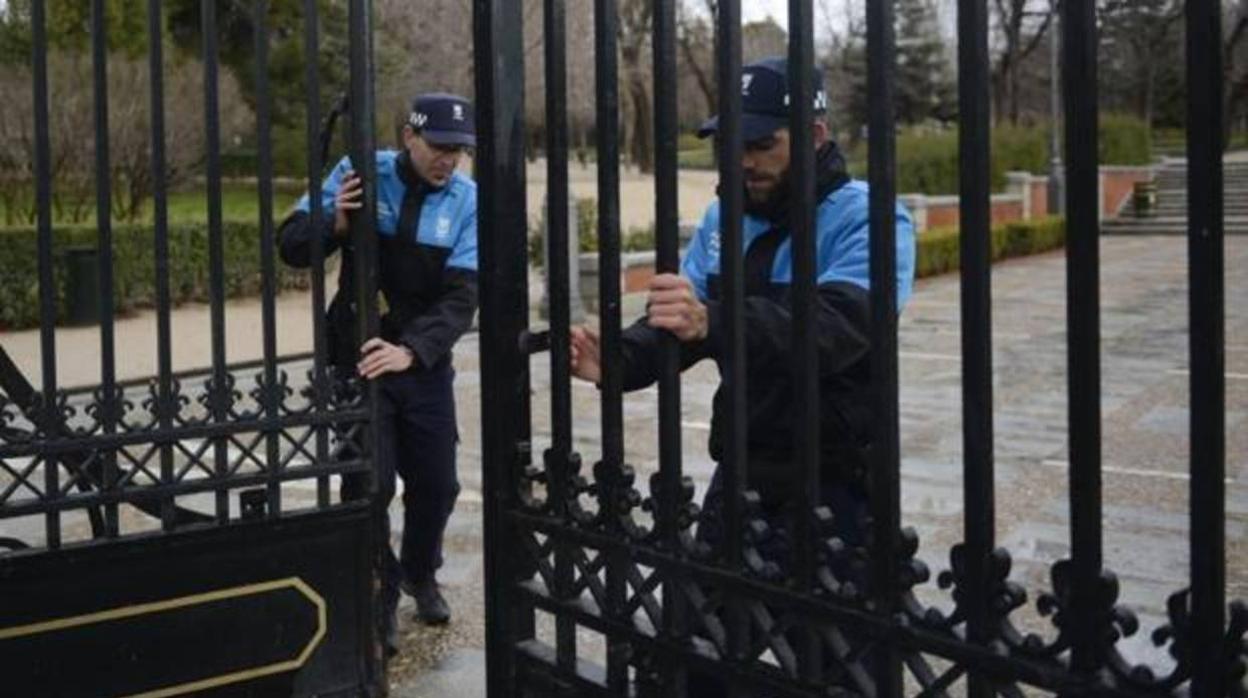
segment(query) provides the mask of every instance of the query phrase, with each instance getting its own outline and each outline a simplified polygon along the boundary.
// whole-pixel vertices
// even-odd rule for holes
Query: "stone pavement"
[[[1153,628],[1163,623],[1166,596],[1187,584],[1187,469],[1188,453],[1186,241],[1172,238],[1103,238],[1101,269],[1105,563],[1120,576],[1123,602],[1140,614],[1141,631],[1123,645],[1133,658],[1165,664],[1167,658],[1146,639]],[[1059,252],[1003,262],[993,268],[993,315],[997,539],[1014,554],[1013,579],[1028,588],[1030,604],[1016,615],[1024,627],[1048,628],[1033,610],[1037,593],[1048,590],[1047,565],[1069,554],[1064,255]],[[920,554],[935,574],[948,568],[947,549],[962,538],[961,406],[959,288],[957,275],[921,280],[901,319],[900,340],[903,523],[920,532]],[[461,605],[452,632],[405,626],[418,660],[397,666],[396,696],[422,698],[444,695],[440,687],[455,685],[457,696],[483,695],[481,619],[481,556],[479,544],[480,443],[477,429],[477,346],[473,335],[457,348],[462,433],[461,474],[468,500],[451,520],[453,539],[470,545],[454,548],[444,580]],[[1233,271],[1248,266],[1248,243],[1228,238],[1226,252],[1228,596],[1248,598],[1248,278]],[[706,362],[683,374],[684,467],[703,494],[713,468],[705,447],[716,371]],[[656,390],[648,389],[625,397],[626,460],[637,469],[637,482],[643,493],[650,473],[657,469]],[[599,458],[597,390],[579,383],[573,392],[575,443],[587,464]],[[549,364],[538,356],[532,363],[535,455],[549,444]],[[924,602],[943,603],[944,595],[931,582],[919,591]],[[444,659],[429,666],[421,646],[433,642]]]
[[[1187,584],[1187,344],[1186,241],[1176,238],[1103,238],[1101,279],[1105,563],[1120,576],[1123,601],[1140,614],[1142,629],[1126,646],[1131,657],[1165,663],[1164,656],[1147,642],[1149,632],[1163,621],[1165,596]],[[997,264],[993,278],[993,314],[997,539],[1013,551],[1012,578],[1029,589],[1030,609],[1017,615],[1023,626],[1048,627],[1034,616],[1034,598],[1048,587],[1047,564],[1068,554],[1065,298],[1064,256],[1053,253]],[[956,275],[920,281],[900,325],[903,522],[920,532],[922,557],[935,573],[948,568],[947,548],[962,538],[959,286]],[[456,616],[447,628],[431,629],[412,623],[406,598],[402,624],[404,652],[391,668],[393,694],[405,698],[457,695],[463,698],[484,694],[478,342],[472,333],[456,349],[463,491],[447,535],[447,563],[440,576]],[[1228,237],[1226,249],[1227,505],[1228,595],[1248,598],[1248,275],[1248,240]],[[683,374],[684,465],[702,495],[712,470],[705,446],[716,373],[706,362]],[[640,489],[657,466],[656,392],[652,389],[626,396],[625,407],[627,461],[636,467]],[[154,373],[154,319],[146,313],[118,322],[122,378]],[[63,384],[96,381],[98,340],[95,330],[57,331]],[[187,305],[174,313],[177,368],[208,364],[206,308]],[[575,444],[587,464],[599,458],[597,390],[579,383],[573,392]],[[259,357],[259,303],[245,300],[229,306],[230,361]],[[289,294],[279,299],[280,350],[293,353],[309,347],[310,304],[304,294]],[[544,355],[532,361],[535,455],[549,442],[549,376]],[[30,377],[38,377],[38,333],[6,333],[0,340]],[[919,591],[924,602],[944,603],[944,595],[931,582]],[[636,317],[640,298],[626,298],[626,320]],[[402,525],[396,500],[391,520]],[[530,295],[541,296],[535,277]]]

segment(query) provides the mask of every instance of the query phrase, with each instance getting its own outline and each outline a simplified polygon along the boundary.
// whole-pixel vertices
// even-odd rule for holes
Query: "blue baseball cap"
[[[425,93],[417,96],[413,101],[408,124],[427,141],[436,145],[456,145],[470,147],[475,147],[475,127],[473,107],[468,100],[460,96],[446,93]]]
[[[743,67],[741,88],[742,110],[741,124],[743,139],[747,143],[768,137],[777,130],[789,126],[790,100],[786,58],[777,56],[762,59]],[[812,88],[814,114],[826,114],[828,101],[827,93],[823,85],[823,73],[815,67]],[[713,116],[700,126],[697,136],[704,139],[718,131],[718,116]]]

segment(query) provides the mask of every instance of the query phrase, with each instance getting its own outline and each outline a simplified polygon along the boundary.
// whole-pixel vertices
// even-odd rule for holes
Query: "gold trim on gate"
[[[288,578],[224,589],[154,602],[129,606],[10,628],[0,629],[0,640],[28,636],[177,609],[290,588],[298,592],[313,603],[317,610],[317,629],[312,638],[296,658],[289,660],[131,695],[126,698],[161,698],[224,685],[301,668],[326,634],[326,601],[299,577]]]

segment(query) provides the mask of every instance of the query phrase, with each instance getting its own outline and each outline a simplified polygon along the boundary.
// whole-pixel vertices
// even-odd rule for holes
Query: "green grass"
[[[259,214],[259,200],[257,190],[253,187],[232,185],[222,189],[222,215],[224,219],[233,220],[256,219]],[[171,194],[168,199],[168,216],[171,221],[207,221],[207,195],[201,191],[183,191]],[[272,202],[273,217],[281,219],[298,198],[298,194],[275,189]],[[145,219],[150,220],[150,207]]]
[[[203,222],[208,220],[207,192],[203,186],[170,192],[167,198],[167,214],[170,223]],[[222,187],[221,208],[223,220],[257,220],[259,215],[258,189],[253,185],[230,183]],[[294,204],[302,191],[289,186],[275,186],[272,202],[273,218],[280,221]],[[143,212],[136,222],[152,222],[154,205],[150,200],[143,208]],[[5,204],[0,200],[0,224],[9,219]],[[93,203],[88,208],[92,214],[79,223],[92,224],[95,220]],[[69,223],[73,221],[58,219],[57,223]],[[21,205],[21,209],[26,210],[29,205]],[[25,222],[18,219],[17,224]]]

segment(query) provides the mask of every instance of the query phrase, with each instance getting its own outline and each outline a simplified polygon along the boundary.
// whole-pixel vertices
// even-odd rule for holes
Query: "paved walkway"
[[[1102,243],[1102,315],[1105,561],[1120,576],[1123,600],[1140,614],[1143,628],[1127,646],[1131,656],[1162,662],[1165,658],[1148,644],[1147,634],[1161,622],[1166,595],[1187,584],[1187,425],[1186,244],[1182,238],[1105,238]],[[1064,257],[1058,252],[999,264],[994,271],[993,297],[998,540],[1011,549],[1015,562],[1012,578],[1026,586],[1032,599],[1048,587],[1047,564],[1068,554],[1065,304]],[[960,362],[957,276],[922,280],[901,321],[900,340],[903,522],[918,529],[923,542],[920,555],[936,573],[948,567],[947,548],[962,537]],[[391,672],[395,695],[409,698],[448,695],[482,695],[483,648],[478,344],[475,333],[463,339],[456,353],[462,446],[460,468],[464,489],[447,537],[448,560],[441,576],[456,616],[448,628],[431,630],[403,620],[404,653]],[[1248,280],[1233,270],[1248,268],[1248,241],[1227,239],[1226,259],[1228,594],[1248,599]],[[701,365],[684,374],[684,459],[702,495],[713,467],[704,452],[711,398],[717,379],[713,366]],[[627,460],[637,468],[640,489],[657,466],[656,393],[650,389],[626,397]],[[154,321],[150,313],[118,322],[123,375],[139,377],[154,372]],[[95,330],[67,330],[57,333],[64,384],[95,380],[98,340]],[[174,312],[178,368],[207,364],[207,310],[190,305]],[[232,303],[228,312],[231,362],[260,356],[258,302]],[[292,294],[279,299],[280,348],[284,353],[307,349],[311,316],[307,296]],[[597,390],[581,385],[573,392],[576,444],[587,464],[599,458]],[[548,377],[544,361],[533,361],[535,454],[549,438]],[[38,333],[5,334],[0,340],[30,376],[38,376]],[[943,596],[931,583],[920,592],[925,601],[942,602]],[[1035,620],[1031,611],[1019,617],[1025,625]]]

